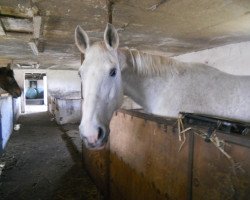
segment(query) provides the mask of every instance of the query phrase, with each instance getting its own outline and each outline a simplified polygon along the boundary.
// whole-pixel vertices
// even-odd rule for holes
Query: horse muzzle
[[[109,131],[104,131],[106,130],[98,126],[97,131],[97,133],[93,134],[91,137],[87,137],[80,133],[81,137],[85,144],[86,148],[90,149],[91,150],[96,150],[103,149],[108,141],[109,133]]]
[[[19,90],[15,90],[11,92],[13,93],[11,94],[13,98],[17,98],[21,96],[22,93],[20,89]]]

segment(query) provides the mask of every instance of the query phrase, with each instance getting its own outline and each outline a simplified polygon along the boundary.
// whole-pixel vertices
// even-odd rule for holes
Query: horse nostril
[[[102,128],[100,127],[98,127],[98,140],[102,140],[105,136],[105,134]]]

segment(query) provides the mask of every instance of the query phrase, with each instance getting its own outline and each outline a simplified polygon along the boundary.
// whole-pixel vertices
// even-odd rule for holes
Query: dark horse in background
[[[15,98],[21,96],[21,90],[16,81],[14,77],[13,69],[12,71],[10,68],[10,64],[8,64],[7,67],[1,67],[0,70],[0,87],[9,93]]]

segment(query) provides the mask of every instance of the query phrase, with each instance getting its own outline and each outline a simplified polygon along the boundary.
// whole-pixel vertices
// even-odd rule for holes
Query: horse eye
[[[116,68],[112,68],[110,71],[110,75],[111,77],[115,77],[116,76],[116,72],[117,72]]]

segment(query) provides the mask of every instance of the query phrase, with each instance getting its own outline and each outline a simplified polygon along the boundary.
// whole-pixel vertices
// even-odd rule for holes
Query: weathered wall
[[[19,70],[17,69],[13,72],[15,73],[15,77],[20,87],[24,90],[24,81],[25,73],[45,73],[47,76],[48,98],[56,99],[56,105],[53,113],[51,108],[50,112],[56,116],[58,123],[74,123],[80,121],[81,109],[81,83],[80,79],[78,75],[78,71],[68,70],[41,70],[37,69],[31,70]],[[22,107],[24,107],[25,103],[24,95],[22,95]],[[49,104],[50,108],[52,106],[52,102],[50,99]],[[26,87],[30,86],[27,84],[29,82],[26,81]]]
[[[82,102],[81,99],[59,99],[51,97],[49,99],[49,112],[54,116],[56,121],[58,124],[75,123],[79,123],[81,119],[82,112],[80,111],[82,110],[81,107]]]
[[[45,73],[47,76],[48,91],[48,95],[51,95],[58,98],[72,98],[70,99],[77,98],[81,98],[80,92],[81,90],[81,83],[80,79],[78,75],[78,71],[68,70],[41,70],[37,69],[31,70],[23,70],[15,69],[14,72],[15,74],[15,78],[20,87],[23,88],[24,86],[24,81],[25,73]]]
[[[49,106],[49,110],[51,114],[53,114],[58,124],[73,123],[80,122],[81,116],[81,81],[78,75],[78,71],[60,70],[48,70],[47,73],[48,86]]]
[[[205,50],[191,53],[185,54],[175,57],[176,59],[187,62],[200,62],[212,66],[228,73],[234,74],[237,75],[250,75],[250,42],[241,42],[243,43],[239,43],[222,46],[215,48]]]
[[[46,73],[47,71],[48,70],[32,69],[14,69],[14,76],[18,84],[22,91],[22,94],[20,98],[21,110],[21,112],[25,112],[25,104],[26,106],[25,99],[25,93],[24,95],[25,90],[25,86],[26,86],[27,89],[27,85],[25,85],[24,85],[25,81],[24,82],[25,78],[25,73]]]
[[[48,70],[32,69],[14,69],[14,76],[19,86],[23,89],[24,87],[24,83],[25,73],[46,73],[47,71]]]

